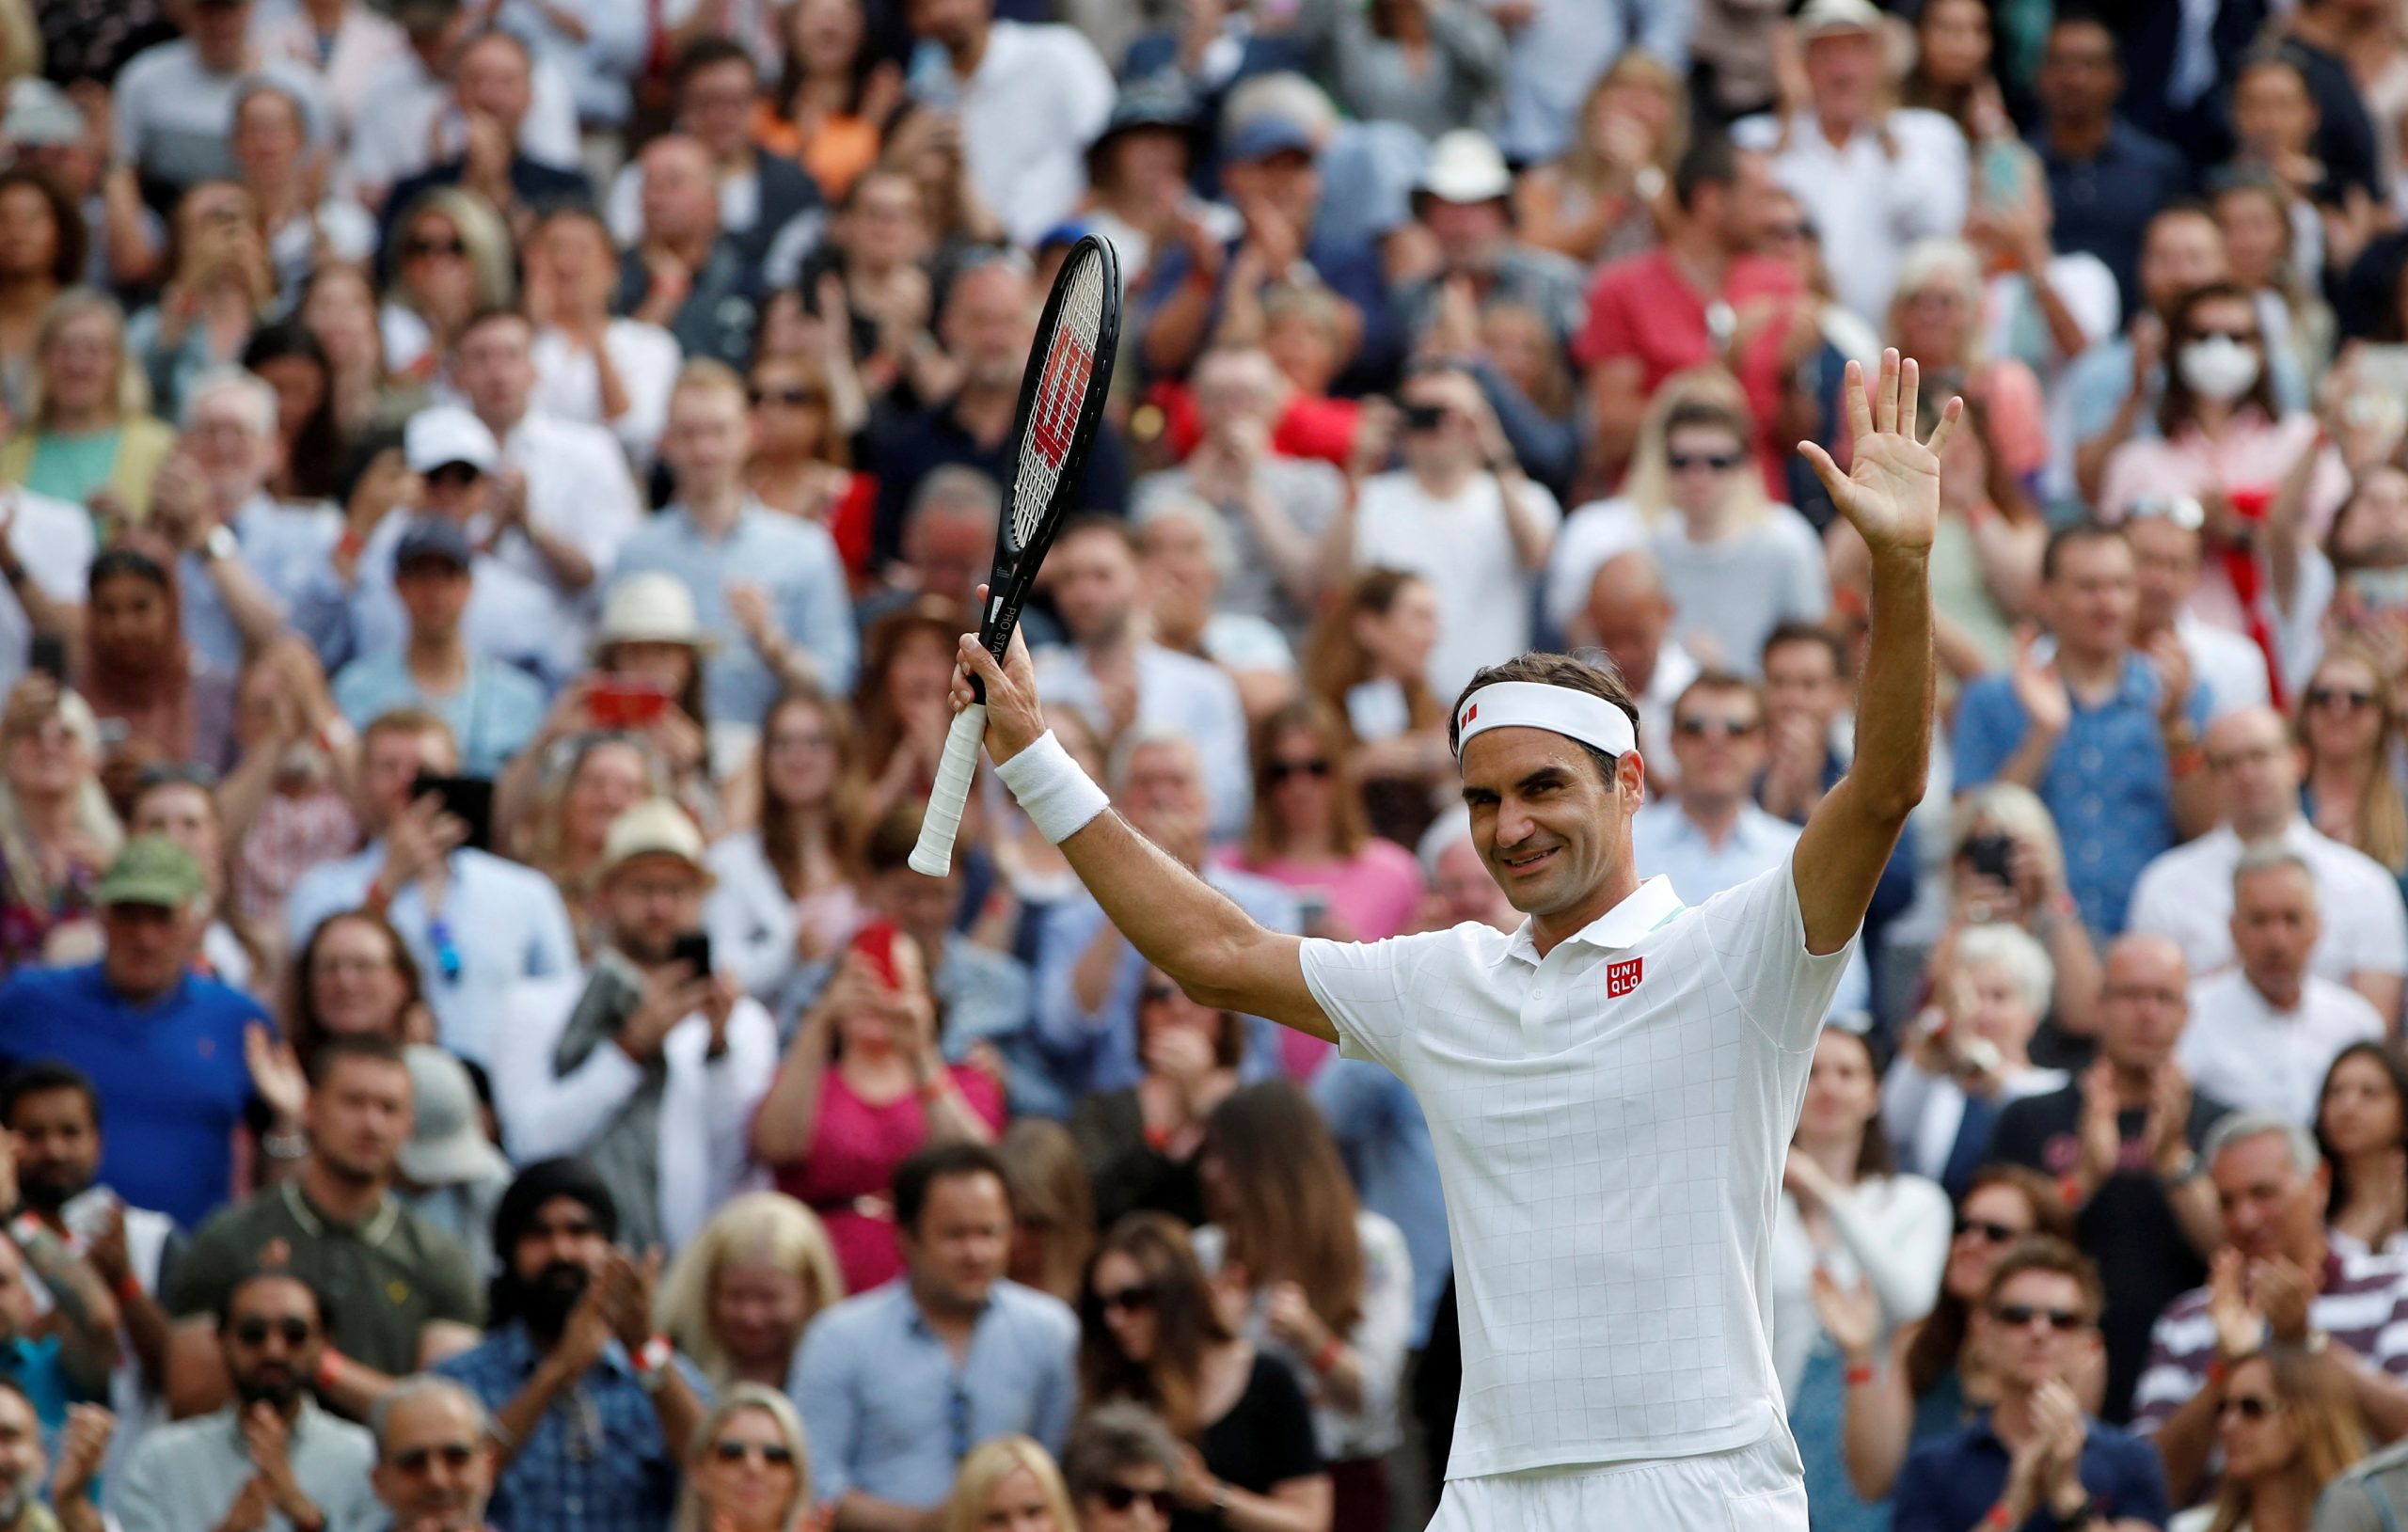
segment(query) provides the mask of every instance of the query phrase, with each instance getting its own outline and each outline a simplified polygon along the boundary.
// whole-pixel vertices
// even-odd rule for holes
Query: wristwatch
[[[236,537],[230,528],[222,524],[212,529],[201,541],[200,551],[204,561],[212,563],[221,561],[234,555],[239,546]]]
[[[647,1394],[657,1392],[675,1373],[673,1366],[673,1349],[666,1335],[655,1335],[641,1347],[630,1350],[630,1359],[640,1388]]]

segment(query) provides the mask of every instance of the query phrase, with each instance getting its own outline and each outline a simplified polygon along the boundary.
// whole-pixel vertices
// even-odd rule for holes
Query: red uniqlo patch
[[[1616,998],[1629,993],[1637,988],[1641,982],[1643,958],[1634,957],[1624,961],[1609,963],[1606,970],[1608,998]]]

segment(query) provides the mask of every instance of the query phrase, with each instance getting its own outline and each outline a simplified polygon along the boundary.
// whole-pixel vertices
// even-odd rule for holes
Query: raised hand
[[[1000,765],[1032,744],[1044,734],[1046,727],[1039,704],[1033,663],[1022,634],[1015,627],[1005,665],[999,666],[973,633],[966,633],[960,640],[952,697],[957,711],[974,701],[967,677],[974,672],[982,683],[988,710],[985,741],[990,756]],[[989,598],[989,587],[982,582],[976,592],[981,610]]]
[[[1872,1361],[1880,1336],[1881,1318],[1879,1303],[1867,1279],[1861,1278],[1851,1287],[1843,1287],[1819,1264],[1812,1272],[1812,1301],[1824,1328],[1850,1365],[1865,1365]]]
[[[1940,513],[1940,456],[1962,411],[1962,399],[1951,398],[1926,444],[1917,439],[1919,368],[1892,348],[1883,354],[1877,384],[1869,403],[1861,364],[1849,362],[1843,388],[1849,426],[1851,466],[1845,475],[1820,445],[1801,441],[1798,450],[1811,462],[1837,508],[1862,537],[1877,559],[1888,553],[1927,554],[1935,538]]]

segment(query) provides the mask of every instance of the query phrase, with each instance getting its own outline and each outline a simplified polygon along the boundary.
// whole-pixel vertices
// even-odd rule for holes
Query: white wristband
[[[1035,742],[997,766],[997,773],[1034,825],[1052,844],[1059,845],[1108,809],[1109,798],[1070,756],[1050,729]]]

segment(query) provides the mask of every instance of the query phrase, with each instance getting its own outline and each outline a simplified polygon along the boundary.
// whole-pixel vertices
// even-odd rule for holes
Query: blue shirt
[[[765,666],[734,617],[725,592],[731,581],[756,583],[768,592],[778,624],[789,640],[812,655],[821,683],[833,696],[850,693],[858,656],[849,597],[839,554],[828,533],[816,524],[774,513],[749,498],[728,535],[716,541],[705,536],[679,505],[664,508],[623,545],[615,571],[617,580],[643,571],[670,572],[689,586],[703,627],[720,645],[705,666],[705,705],[713,720],[759,725],[782,688],[779,678]]]
[[[1414,1279],[1414,1319],[1407,1345],[1417,1351],[1427,1345],[1435,1307],[1451,1275],[1451,1255],[1446,1211],[1429,1128],[1421,1108],[1412,1092],[1385,1066],[1363,1059],[1338,1057],[1323,1063],[1310,1088],[1338,1145],[1365,1208],[1390,1219],[1405,1236]]]
[[[1078,1399],[1074,1363],[1080,1326],[1070,1308],[1053,1297],[1007,1281],[997,1281],[974,1326],[966,1356],[958,1366],[947,1344],[928,1327],[911,1291],[908,1275],[852,1298],[820,1314],[806,1330],[788,1388],[801,1414],[811,1452],[814,1499],[832,1503],[851,1491],[913,1508],[936,1508],[949,1494],[960,1459],[979,1443],[1008,1434],[1028,1434],[1059,1455]]]
[[[419,966],[425,996],[435,1015],[442,1046],[481,1066],[488,1061],[488,1040],[509,1006],[512,987],[522,980],[576,972],[580,966],[567,911],[556,888],[541,872],[480,851],[465,849],[452,853],[439,931],[416,883],[393,897],[387,913]],[[350,858],[315,866],[294,885],[285,907],[293,949],[296,953],[325,918],[360,907],[385,856],[381,840]]]
[[[333,682],[333,699],[347,719],[360,729],[385,712],[403,707],[423,708],[444,719],[458,744],[464,773],[488,778],[497,776],[540,730],[547,705],[544,687],[526,672],[485,655],[471,655],[466,682],[449,697],[433,697],[420,686],[401,650],[364,655],[344,668]]]
[[[329,563],[345,524],[341,513],[328,505],[287,505],[277,503],[262,494],[254,498],[229,522],[239,549],[236,556],[275,599],[281,613],[289,622],[303,592]],[[195,652],[228,674],[239,672],[246,654],[242,637],[209,576],[208,563],[198,551],[181,554],[178,566],[184,635]]]
[[[1682,810],[1677,798],[1665,798],[1647,805],[1631,817],[1633,860],[1649,876],[1666,876],[1683,903],[1693,908],[1787,861],[1801,833],[1800,828],[1767,813],[1751,801],[1743,801],[1731,832],[1718,847]],[[1870,1008],[1870,979],[1861,947],[1852,952],[1830,1007],[1834,1015],[1861,1014]]]
[[[1892,1532],[1964,1532],[1978,1525],[2004,1493],[2010,1453],[1993,1431],[1988,1411],[1961,1429],[1910,1451],[1892,1493]],[[2154,1446],[2130,1433],[2095,1420],[2089,1420],[2078,1474],[2103,1522],[2136,1521],[2162,1528],[2169,1514],[2162,1464]],[[2021,1524],[2026,1532],[2048,1532],[2056,1524],[2044,1507]]]
[[[25,968],[0,987],[0,1058],[12,1065],[57,1058],[87,1075],[105,1107],[104,1149],[97,1180],[115,1189],[130,1206],[161,1210],[188,1231],[229,1200],[233,1177],[233,1137],[254,1095],[243,1048],[248,1025],[273,1025],[254,999],[213,980],[188,975],[160,999],[142,1006],[122,1000],[106,984],[102,964],[66,969]]]
[[[2071,721],[2051,758],[2037,793],[2057,825],[2064,847],[2068,888],[2093,934],[2103,939],[2122,932],[2131,888],[2146,863],[2179,840],[2173,811],[2171,770],[2157,720],[2161,691],[2155,669],[2137,655],[2127,654],[2116,691],[2095,706],[2073,695]],[[1971,684],[1962,694],[1953,747],[1956,788],[1960,792],[1989,783],[2021,743],[2028,720],[2006,674],[1993,674]],[[2194,730],[2204,733],[2209,719],[2206,692],[2195,687],[2185,705]]]
[[[2053,242],[2059,252],[2087,252],[2104,262],[2115,276],[2127,314],[2136,312],[2143,300],[2136,276],[2145,226],[2159,209],[2188,191],[2193,178],[2187,160],[2172,147],[2117,118],[2097,156],[2082,161],[2056,154],[2043,134],[2031,143],[2043,166],[2054,213]]]
[[[623,1348],[614,1339],[572,1392],[559,1398],[526,1437],[515,1459],[498,1476],[485,1524],[515,1532],[662,1532],[674,1508],[683,1448],[666,1444],[651,1399],[640,1384]],[[431,1369],[462,1384],[477,1396],[488,1412],[496,1412],[522,1391],[544,1358],[523,1324],[514,1323],[492,1332],[483,1343]],[[689,1386],[708,1404],[708,1388],[682,1354],[674,1360]]]

